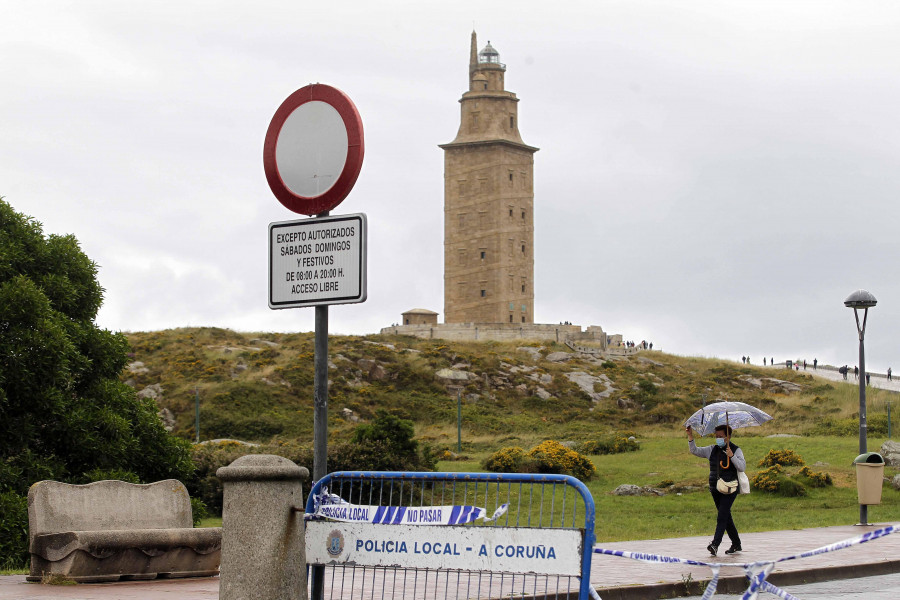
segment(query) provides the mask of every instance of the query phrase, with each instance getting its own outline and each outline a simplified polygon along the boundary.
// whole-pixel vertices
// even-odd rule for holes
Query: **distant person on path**
[[[740,538],[731,514],[731,508],[738,494],[737,490],[730,494],[721,494],[716,487],[717,480],[721,478],[726,481],[737,481],[737,471],[744,471],[746,466],[745,459],[742,450],[730,441],[732,427],[721,425],[715,429],[715,444],[698,448],[695,444],[691,427],[686,428],[689,444],[689,451],[695,455],[709,460],[710,471],[708,481],[711,494],[717,510],[716,528],[713,540],[706,548],[714,557],[726,531],[731,542],[731,547],[724,552],[729,555],[742,551]]]
[[[772,358],[774,357],[770,358],[770,365],[774,365],[774,358]]]
[[[744,356],[742,356],[742,364],[746,364],[746,357]]]
[[[887,379],[888,381],[892,381],[892,372],[890,366],[887,370]]]
[[[867,372],[865,375],[866,386],[868,386],[870,383],[870,373]]]
[[[807,363],[805,359],[803,361],[803,369],[806,370],[807,368]]]
[[[764,366],[766,366],[766,360],[765,356],[763,360]]]
[[[858,366],[855,366],[854,369],[854,375],[856,380],[860,379],[859,378],[859,371]]]
[[[843,375],[843,380],[847,381],[848,368],[847,364],[838,369],[838,372]]]
[[[814,358],[813,364],[814,370],[817,370],[817,358]]]

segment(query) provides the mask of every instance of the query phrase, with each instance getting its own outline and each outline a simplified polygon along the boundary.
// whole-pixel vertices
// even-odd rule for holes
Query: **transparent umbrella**
[[[690,427],[702,436],[713,433],[718,426],[726,425],[734,429],[745,427],[758,426],[773,418],[760,409],[746,403],[729,401],[722,401],[707,405],[693,414],[684,423],[685,428]],[[727,469],[730,464],[730,457],[727,464],[722,466]]]
[[[694,413],[685,421],[684,426],[689,426],[700,435],[704,436],[713,433],[718,425],[728,425],[734,429],[759,425],[773,418],[760,409],[746,403],[729,401],[722,401],[709,404]]]

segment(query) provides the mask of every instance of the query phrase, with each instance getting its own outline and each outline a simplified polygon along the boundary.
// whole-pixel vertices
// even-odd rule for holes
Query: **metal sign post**
[[[327,418],[328,384],[327,370],[328,356],[328,305],[315,306],[314,385],[314,461],[313,478],[316,482],[327,474]]]
[[[270,263],[269,306],[273,309],[315,306],[314,403],[314,479],[319,480],[327,474],[328,334],[328,305],[366,301],[365,214],[330,217],[329,211],[342,202],[355,184],[361,169],[364,152],[362,120],[352,101],[341,91],[328,85],[312,84],[293,92],[277,110],[266,133],[263,156],[266,179],[277,200],[291,211],[316,218],[293,222],[273,223],[269,225]],[[344,226],[342,222],[349,220],[356,224]]]

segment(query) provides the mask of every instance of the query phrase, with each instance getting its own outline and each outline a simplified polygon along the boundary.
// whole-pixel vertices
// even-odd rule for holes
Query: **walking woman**
[[[717,510],[717,516],[715,533],[712,541],[706,548],[714,557],[726,531],[732,544],[724,553],[729,555],[742,551],[740,538],[731,514],[731,509],[738,492],[737,487],[731,489],[731,493],[723,493],[716,487],[719,480],[737,483],[737,472],[745,470],[746,463],[742,450],[730,441],[733,428],[726,425],[721,425],[715,428],[715,445],[697,447],[694,441],[692,429],[689,425],[686,429],[689,442],[689,449],[692,454],[709,459],[709,488]]]

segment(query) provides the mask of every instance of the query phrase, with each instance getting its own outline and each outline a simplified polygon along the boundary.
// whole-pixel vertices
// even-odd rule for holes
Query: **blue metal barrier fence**
[[[307,524],[307,561],[310,566],[310,596],[313,600],[370,598],[395,599],[466,599],[497,598],[588,599],[590,566],[594,541],[595,501],[583,483],[570,476],[550,474],[451,473],[443,472],[343,472],[330,473],[315,484],[307,501],[306,512],[338,516],[338,520],[310,520]],[[452,525],[424,525],[420,522],[442,513],[445,523],[449,512]],[[360,522],[340,522],[342,514],[360,515]],[[461,514],[485,516],[466,523]],[[322,502],[332,506],[322,511]]]

